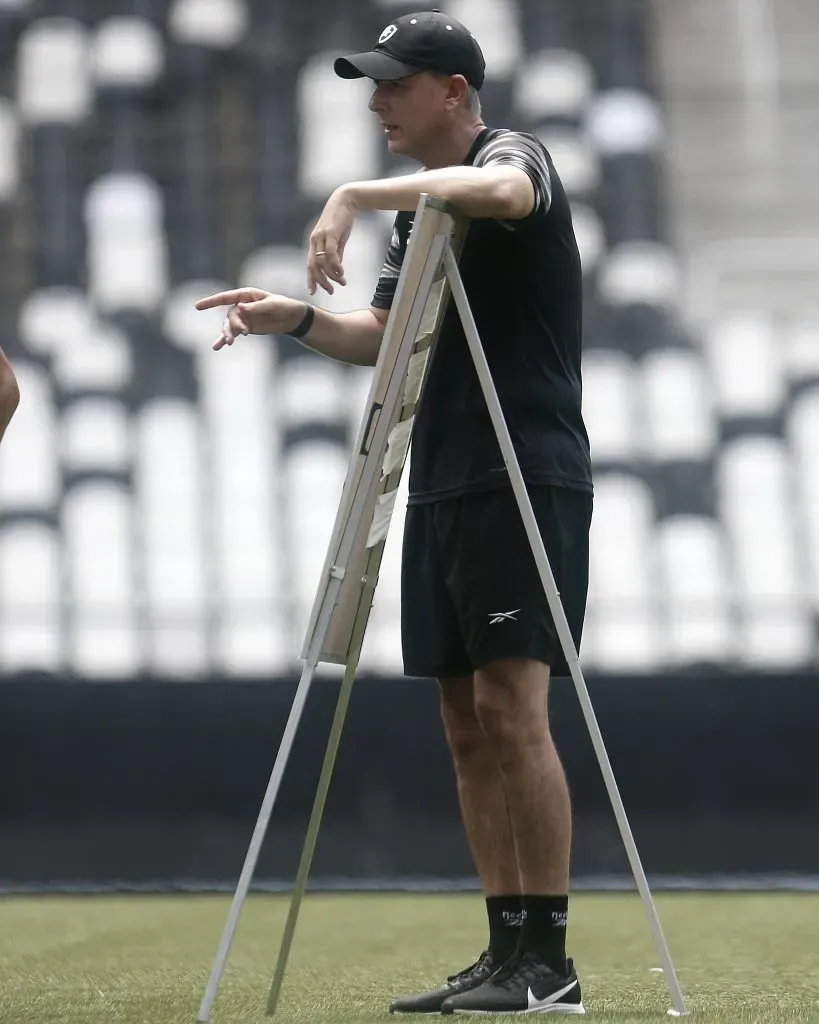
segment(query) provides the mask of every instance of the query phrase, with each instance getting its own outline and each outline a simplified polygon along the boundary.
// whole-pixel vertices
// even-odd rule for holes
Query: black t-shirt
[[[485,128],[477,137],[463,163],[478,166],[512,164],[526,170],[534,185],[536,205],[526,218],[512,221],[472,218],[458,266],[524,479],[529,484],[557,484],[592,492],[592,472],[588,437],[581,411],[582,273],[568,200],[547,151],[536,137],[525,133]],[[510,482],[455,304],[450,298],[412,430],[408,503],[433,501],[505,485]],[[415,214],[398,212],[392,239],[371,305],[390,309]]]

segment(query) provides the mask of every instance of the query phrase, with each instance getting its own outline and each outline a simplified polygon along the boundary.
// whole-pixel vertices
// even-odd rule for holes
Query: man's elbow
[[[535,204],[535,194],[531,181],[525,172],[515,169],[511,175],[505,175],[495,183],[494,196],[494,205],[497,209],[496,218],[503,220],[515,220],[524,218],[530,214]]]

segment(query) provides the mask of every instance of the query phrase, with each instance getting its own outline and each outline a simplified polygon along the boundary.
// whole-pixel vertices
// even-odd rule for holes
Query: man
[[[432,992],[393,1000],[391,1012],[583,1012],[579,982],[565,951],[571,835],[570,801],[563,770],[547,725],[547,687],[550,673],[568,674],[560,645],[454,303],[450,303],[430,367],[413,434],[402,571],[402,638],[405,673],[440,680],[443,722],[453,757],[464,824],[486,898],[490,941],[477,961]],[[230,304],[216,350],[247,333],[288,333],[328,357],[359,365],[375,364],[420,193],[440,196],[472,218],[460,263],[462,276],[576,645],[580,642],[586,599],[592,490],[589,444],[581,413],[581,269],[567,198],[547,152],[533,136],[489,128],[481,121],[478,94],[484,80],[484,57],[467,28],[438,11],[406,15],[384,29],[373,51],[336,60],[334,69],[341,78],[369,77],[375,84],[369,107],[380,119],[390,151],[417,160],[423,168],[416,174],[344,185],[330,197],[311,235],[308,268],[309,293],[346,284],[343,259],[356,214],[361,209],[398,210],[387,256],[370,308],[338,315],[250,287],[200,299],[198,309]]]
[[[1,347],[0,350],[0,441],[2,441],[10,421],[19,403],[20,395],[18,383],[12,367]]]

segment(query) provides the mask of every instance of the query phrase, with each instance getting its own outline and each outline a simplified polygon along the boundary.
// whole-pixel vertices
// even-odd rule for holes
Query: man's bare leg
[[[509,815],[498,764],[492,747],[481,727],[476,715],[473,678],[469,676],[441,680],[442,714],[446,735],[453,758],[462,817],[468,841],[485,896],[490,934],[489,948],[496,959],[505,960],[517,947],[522,922],[521,887]]]
[[[520,893],[520,881],[508,810],[498,763],[494,752],[476,716],[473,678],[469,676],[440,681],[442,696],[442,715],[446,735],[453,758],[459,798],[464,825],[477,871],[486,896],[496,896]]]
[[[503,659],[484,667],[474,675],[476,716],[498,763],[509,813],[526,915],[522,936],[524,946],[534,946],[549,961],[560,967],[565,957],[565,933],[568,899],[571,834],[571,803],[564,771],[550,734],[547,711],[548,666],[530,659]]]

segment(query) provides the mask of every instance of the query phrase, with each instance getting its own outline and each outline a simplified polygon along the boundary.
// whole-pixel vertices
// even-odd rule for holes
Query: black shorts
[[[466,675],[498,658],[527,657],[549,664],[552,677],[570,674],[513,491],[511,486],[408,507],[405,516],[402,562],[401,609],[403,659],[405,675],[442,678]],[[593,499],[586,491],[557,486],[540,485],[527,488],[575,646],[579,652],[588,590],[589,538]]]

